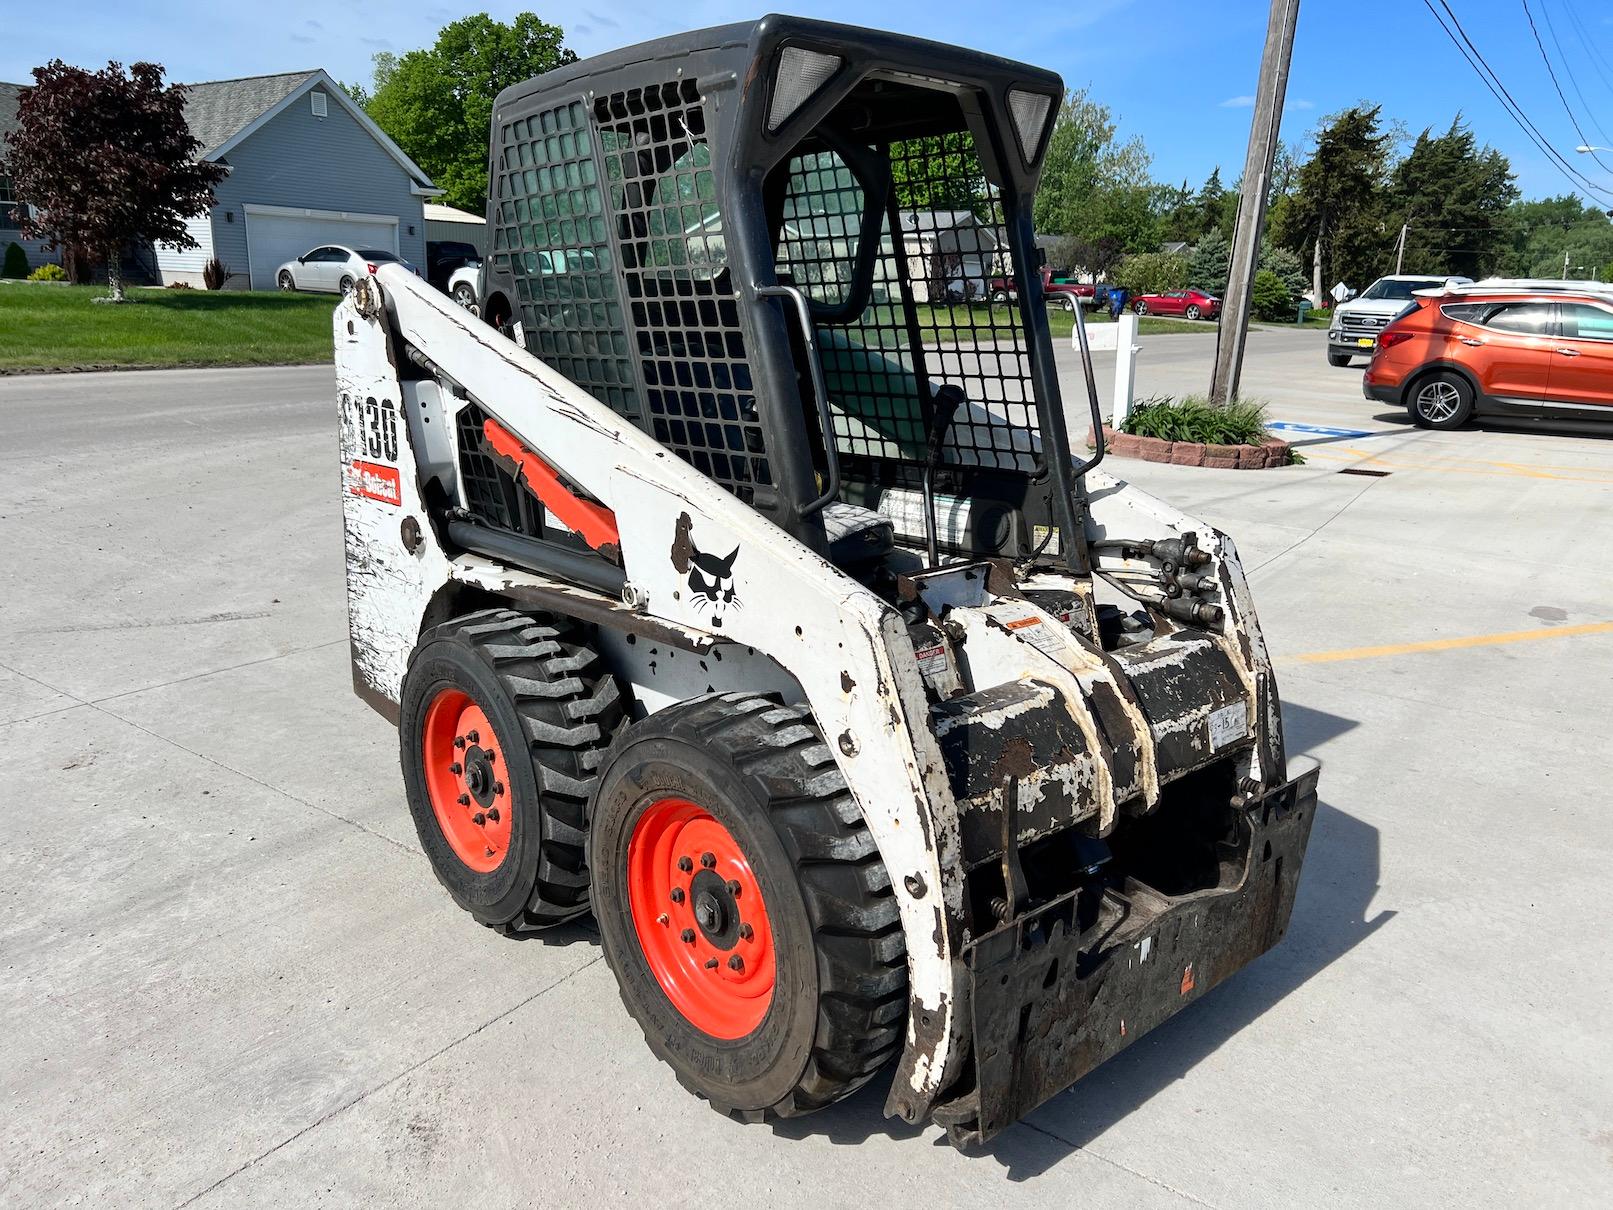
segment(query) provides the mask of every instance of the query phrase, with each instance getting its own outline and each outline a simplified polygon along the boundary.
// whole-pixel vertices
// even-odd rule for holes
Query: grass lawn
[[[980,304],[967,307],[960,304],[953,307],[917,305],[918,323],[924,330],[936,329],[941,340],[959,343],[971,343],[976,339],[990,339],[988,311],[992,309]],[[1198,333],[1213,334],[1217,325],[1204,321],[1187,321],[1145,316],[1140,318],[1139,329],[1140,334]],[[1056,340],[1068,341],[1073,334],[1074,315],[1057,306],[1048,310],[1049,334]],[[1106,312],[1087,314],[1086,322],[1089,327],[1114,322]],[[996,322],[1005,325],[1009,323],[1009,308],[999,307]],[[979,328],[969,327],[969,315],[977,312]]]
[[[331,361],[334,295],[228,291],[131,289],[124,305],[93,304],[92,299],[105,296],[105,287],[75,287],[18,283],[0,285],[0,372],[132,367],[238,366],[321,363]]]

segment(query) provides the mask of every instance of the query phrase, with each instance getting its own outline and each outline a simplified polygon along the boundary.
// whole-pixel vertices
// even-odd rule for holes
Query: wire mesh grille
[[[612,93],[593,102],[611,213],[616,226],[622,276],[641,379],[645,427],[654,438],[749,503],[756,487],[772,481],[730,273],[703,108],[695,82],[687,79]]]
[[[637,421],[640,413],[629,344],[586,109],[580,101],[570,101],[512,121],[502,128],[501,182],[494,234],[494,258],[507,257],[512,270],[527,347],[532,353],[623,416]]]
[[[488,452],[483,429],[487,414],[476,404],[468,404],[460,412],[456,421],[460,454],[460,475],[466,507],[479,518],[496,527],[536,537],[543,536],[543,512],[541,504],[510,475]]]
[[[835,407],[835,444],[843,456],[923,463],[931,394],[944,385],[959,387],[968,401],[954,413],[941,455],[942,463],[1023,472],[1034,470],[1039,429],[1026,340],[1017,305],[992,303],[993,295],[1005,296],[1015,276],[1000,201],[984,175],[967,132],[891,142],[892,197],[878,235],[880,242],[869,306],[845,325],[820,325],[819,335],[827,385]],[[777,262],[813,299],[831,305],[841,301],[853,271],[863,197],[850,170],[833,151],[799,154],[789,162],[784,227],[779,238]]]

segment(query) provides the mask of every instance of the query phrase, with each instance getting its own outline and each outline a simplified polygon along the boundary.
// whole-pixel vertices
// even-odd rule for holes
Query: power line
[[[1533,37],[1549,76],[1571,124],[1579,137],[1581,146],[1589,146],[1591,141],[1579,124],[1578,120],[1568,102],[1538,31],[1530,5],[1528,0],[1521,0],[1523,9]],[[1589,153],[1603,169],[1613,171],[1594,150]],[[1568,67],[1566,59],[1563,64]]]
[[[1587,51],[1593,67],[1609,90],[1613,93],[1613,79],[1609,73],[1613,71],[1613,65],[1610,65],[1592,39],[1588,30],[1571,0],[1564,0],[1564,9],[1577,29],[1581,40],[1581,44]]]
[[[1605,203],[1613,200],[1613,196],[1589,180],[1555,150],[1507,91],[1466,33],[1446,0],[1436,1],[1449,17],[1450,26],[1435,5],[1436,0],[1423,0],[1423,2],[1447,36],[1479,76],[1481,81],[1540,151],[1548,156],[1576,189],[1582,188],[1599,197]]]
[[[1604,142],[1613,142],[1601,126],[1595,115],[1595,111],[1586,99],[1576,77],[1569,59],[1556,32],[1551,16],[1549,5],[1543,3],[1542,11],[1550,36],[1577,95],[1592,124]],[[1572,9],[1567,10],[1572,17]]]

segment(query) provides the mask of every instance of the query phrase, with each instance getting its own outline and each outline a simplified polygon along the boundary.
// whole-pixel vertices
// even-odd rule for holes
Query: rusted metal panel
[[[1074,891],[977,940],[964,951],[970,974],[976,1087],[966,1098],[937,1112],[959,1144],[990,1138],[1201,996],[1274,945],[1286,929],[1315,812],[1317,769],[1313,769],[1241,810],[1242,838],[1235,859],[1223,862],[1220,884],[1172,898],[1131,880],[1119,888]]]

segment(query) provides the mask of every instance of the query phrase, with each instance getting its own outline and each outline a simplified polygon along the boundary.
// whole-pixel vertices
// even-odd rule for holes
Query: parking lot
[[[350,692],[331,370],[323,368],[0,377],[0,538],[8,563],[0,606],[0,1203],[170,1206],[728,1204],[739,1191],[760,1204],[972,1206],[1605,1205],[1613,1201],[1613,950],[1607,921],[1613,816],[1606,808],[1613,677],[1613,440],[1597,434],[1493,427],[1427,433],[1360,395],[1360,371],[1328,368],[1320,330],[1253,332],[1243,391],[1269,400],[1271,420],[1349,432],[1288,430],[1308,464],[1259,473],[1115,462],[1110,466],[1236,538],[1280,675],[1290,748],[1322,759],[1322,803],[1289,934],[1278,948],[973,1156],[954,1153],[938,1130],[883,1119],[884,1079],[829,1112],[773,1127],[731,1123],[684,1093],[623,1011],[589,925],[518,943],[500,939],[458,911],[430,875],[403,801],[394,732]],[[1145,337],[1139,395],[1204,389],[1213,336]],[[1098,381],[1107,388],[1113,354],[1098,354]]]

